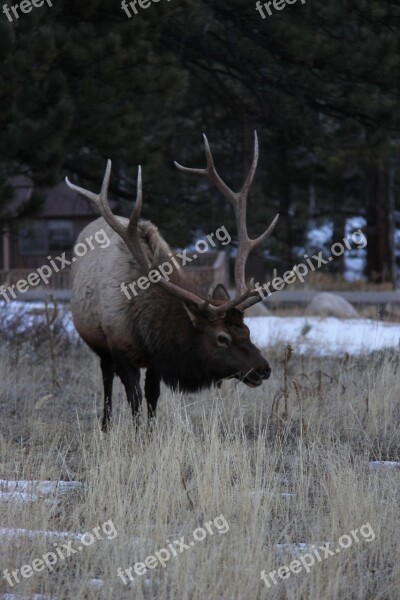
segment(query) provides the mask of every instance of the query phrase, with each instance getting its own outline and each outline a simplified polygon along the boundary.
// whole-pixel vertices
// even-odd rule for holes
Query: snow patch
[[[396,461],[373,461],[369,463],[369,465],[370,469],[374,470],[379,469],[391,469],[400,468],[400,462]]]
[[[270,317],[245,318],[246,323],[250,329],[251,339],[258,346],[263,348],[274,346],[280,343],[286,344],[290,343],[296,353],[317,356],[341,356],[346,353],[356,356],[387,348],[398,348],[400,339],[400,324],[392,323],[385,323],[368,319],[350,319],[342,320],[331,317],[326,318],[310,317]]]
[[[0,480],[0,502],[12,502],[16,503],[33,502],[41,500],[46,504],[54,504],[60,496],[67,494],[81,487],[83,483],[70,481],[24,480]]]

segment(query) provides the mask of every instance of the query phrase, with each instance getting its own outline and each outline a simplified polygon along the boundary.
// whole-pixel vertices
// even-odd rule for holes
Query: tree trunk
[[[366,214],[367,226],[366,230],[367,234],[367,256],[366,273],[368,281],[376,283],[390,282],[393,280],[392,265],[392,243],[391,220],[390,192],[389,187],[389,170],[385,163],[381,162],[371,167],[367,175],[368,186],[367,193],[367,205]]]
[[[342,213],[339,212],[333,215],[333,226],[331,244],[332,245],[338,242],[341,242],[345,235],[346,216]],[[345,252],[343,254],[334,258],[334,260],[327,265],[329,273],[336,275],[344,275],[344,264]]]
[[[295,244],[294,240],[292,222],[293,224],[293,218],[290,211],[291,205],[291,191],[288,158],[288,154],[286,146],[283,146],[281,150],[281,163],[282,171],[284,176],[282,182],[279,210],[282,235],[283,249],[283,254],[282,259],[286,269],[291,267],[294,263],[293,248]]]

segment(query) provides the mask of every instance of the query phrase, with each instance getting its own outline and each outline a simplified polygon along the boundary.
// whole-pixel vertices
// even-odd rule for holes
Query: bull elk
[[[104,406],[102,430],[106,431],[110,423],[112,411],[112,386],[115,373],[119,376],[125,388],[127,398],[136,424],[141,404],[140,369],[147,368],[144,387],[149,419],[155,418],[161,380],[174,389],[191,392],[210,387],[226,378],[237,378],[250,387],[257,387],[270,376],[270,366],[250,340],[249,330],[243,320],[245,309],[261,300],[261,296],[254,289],[253,282],[245,284],[245,265],[250,252],[269,237],[278,219],[278,214],[264,233],[256,239],[249,239],[246,222],[246,209],[247,199],[256,171],[258,159],[258,139],[255,131],[254,144],[254,155],[249,173],[240,192],[233,192],[217,173],[206,135],[204,139],[207,167],[203,169],[187,168],[175,163],[176,167],[183,172],[206,176],[233,206],[238,233],[238,245],[234,271],[236,292],[232,300],[223,285],[217,285],[207,298],[202,298],[190,289],[184,271],[175,271],[170,281],[163,278],[130,300],[121,291],[121,283],[135,280],[171,256],[171,250],[153,223],[140,219],[142,200],[141,167],[138,170],[136,203],[129,219],[113,215],[107,200],[112,161],[108,161],[100,194],[96,194],[74,185],[66,178],[69,187],[94,202],[102,216],[82,230],[77,243],[101,229],[105,230],[110,239],[110,245],[105,249],[96,248],[75,262],[72,269],[73,281],[71,303],[74,324],[79,334],[92,350],[99,356],[104,388]]]

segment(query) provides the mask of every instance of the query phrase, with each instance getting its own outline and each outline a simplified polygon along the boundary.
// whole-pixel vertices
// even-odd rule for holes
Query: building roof
[[[40,191],[45,195],[44,209],[41,215],[42,218],[79,217],[83,217],[87,216],[94,217],[98,216],[98,210],[90,200],[84,198],[68,187],[64,181],[58,184],[54,187],[47,190]]]
[[[32,192],[32,185],[31,178],[27,175],[20,174],[8,177],[7,182],[14,190],[14,197],[12,201],[8,203],[8,207],[12,212],[16,210],[20,205],[25,203],[30,199]]]
[[[95,217],[100,214],[94,204],[87,199],[81,196],[69,188],[63,180],[55,186],[46,190],[37,188],[37,192],[45,197],[44,207],[39,218],[63,218],[86,217]],[[19,207],[30,199],[33,189],[32,182],[29,176],[25,175],[16,175],[8,178],[8,181],[15,190],[14,198],[8,206],[13,213]],[[110,207],[115,208],[116,202],[110,199]]]

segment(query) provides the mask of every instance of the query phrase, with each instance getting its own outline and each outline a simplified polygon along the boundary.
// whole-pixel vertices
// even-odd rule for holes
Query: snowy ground
[[[320,356],[344,355],[346,352],[351,355],[358,355],[385,348],[398,348],[400,339],[400,324],[394,323],[387,323],[366,319],[352,319],[342,320],[331,317],[322,318],[314,317],[259,317],[245,319],[251,331],[251,337],[254,343],[260,347],[267,347],[279,343],[290,343],[298,354],[305,353]]]
[[[283,343],[290,343],[295,351],[300,354],[305,353],[318,356],[329,356],[349,354],[358,355],[385,348],[398,348],[400,341],[400,324],[364,319],[355,319],[341,320],[330,317],[325,318],[313,317],[281,317],[269,316],[267,317],[252,317],[245,320],[250,329],[252,341],[260,347],[269,347]],[[0,322],[2,328],[12,327],[14,332],[20,334],[26,332],[33,326],[45,322],[42,302],[28,303],[14,302],[0,305]],[[60,325],[62,330],[72,338],[76,338],[77,334],[74,328],[69,310],[65,306],[60,306],[56,323]]]

